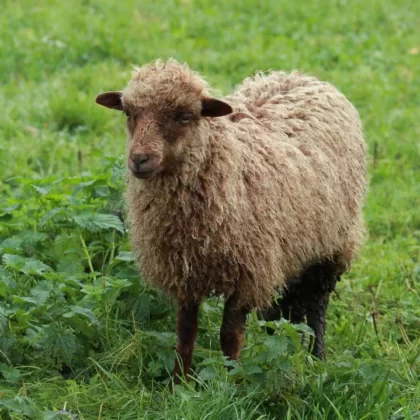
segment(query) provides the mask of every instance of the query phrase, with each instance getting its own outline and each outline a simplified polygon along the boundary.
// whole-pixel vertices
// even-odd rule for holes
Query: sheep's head
[[[128,138],[127,149],[128,167],[135,178],[150,178],[158,173],[174,171],[182,160],[185,150],[188,145],[199,137],[198,132],[205,118],[219,117],[232,113],[232,108],[224,102],[211,97],[208,91],[206,82],[198,75],[174,60],[170,60],[166,63],[158,61],[136,70],[129,84],[123,91],[104,92],[95,99],[97,103],[106,107],[124,112],[127,117]]]

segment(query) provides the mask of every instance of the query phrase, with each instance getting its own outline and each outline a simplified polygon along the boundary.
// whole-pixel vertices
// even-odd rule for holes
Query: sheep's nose
[[[134,172],[142,172],[142,168],[143,169],[145,164],[149,161],[149,155],[145,154],[139,154],[131,157],[131,167],[130,169]]]
[[[149,178],[154,175],[159,168],[162,162],[162,158],[160,154],[151,152],[146,154],[135,154],[137,153],[130,154],[128,161],[128,166],[131,172],[134,177],[142,179]]]

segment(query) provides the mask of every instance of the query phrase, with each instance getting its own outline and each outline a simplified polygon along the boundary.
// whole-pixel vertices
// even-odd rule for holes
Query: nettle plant
[[[99,176],[44,179],[39,184],[30,179],[14,178],[5,181],[5,200],[0,209],[0,251],[2,264],[0,268],[0,371],[6,379],[17,379],[18,373],[12,366],[35,363],[56,368],[77,368],[88,355],[107,346],[105,341],[114,339],[110,331],[117,318],[124,320],[129,329],[133,323],[141,324],[148,321],[152,315],[158,316],[167,310],[159,302],[160,297],[144,285],[133,265],[133,256],[128,250],[123,219],[122,194],[125,170],[120,159],[107,158],[103,174]]]
[[[166,384],[173,365],[176,334],[167,332],[175,317],[175,308],[165,296],[145,284],[134,267],[133,256],[129,250],[123,218],[124,211],[122,195],[125,179],[125,170],[120,159],[106,158],[101,166],[103,175],[43,179],[37,183],[33,179],[15,178],[4,181],[3,201],[0,205],[0,379],[2,389],[19,387],[39,375],[51,378],[58,371],[83,383],[106,377],[110,383],[120,384],[121,377],[128,383],[155,388],[157,383]],[[193,381],[184,387],[195,396],[195,389],[214,389],[226,380],[240,384],[247,394],[255,392],[261,401],[261,391],[274,401],[283,400],[294,393],[312,396],[314,405],[323,399],[327,388],[347,397],[346,384],[357,381],[364,384],[361,393],[366,399],[366,406],[373,406],[378,400],[386,401],[385,381],[397,382],[381,361],[358,361],[349,351],[342,354],[337,362],[323,366],[313,361],[301,344],[313,333],[305,324],[294,325],[285,320],[268,322],[259,320],[254,312],[249,316],[247,337],[240,364],[236,361],[227,361],[217,347],[222,302],[213,297],[203,303],[199,325],[200,334],[193,362]],[[45,418],[44,414],[34,415],[28,398],[19,396],[13,399],[0,401],[0,407],[33,418]],[[275,330],[274,336],[265,335],[265,327]],[[227,374],[226,365],[234,367]]]
[[[160,292],[144,283],[134,265],[134,258],[129,249],[124,221],[123,193],[125,180],[124,160],[107,157],[102,163],[102,175],[43,179],[39,182],[25,178],[12,178],[5,181],[4,200],[0,208],[0,377],[10,383],[18,383],[24,379],[22,366],[38,366],[68,374],[90,369],[97,370],[96,359],[104,366],[114,367],[121,363],[130,367],[132,381],[141,374],[143,381],[156,379],[165,381],[168,373],[172,369],[176,335],[166,332],[175,315],[174,305]],[[250,321],[250,343],[244,350],[242,365],[226,361],[214,346],[217,339],[221,313],[220,300],[213,298],[203,305],[203,315],[200,320],[201,336],[194,363],[196,378],[200,383],[210,382],[226,374],[225,365],[233,363],[234,369],[228,373],[232,381],[240,380],[244,383],[272,381],[270,372],[283,372],[282,381],[300,369],[288,355],[302,352],[300,332],[311,333],[304,325],[294,326],[285,321],[275,323],[258,320],[254,313]],[[263,329],[268,326],[276,329],[275,336],[266,336]]]

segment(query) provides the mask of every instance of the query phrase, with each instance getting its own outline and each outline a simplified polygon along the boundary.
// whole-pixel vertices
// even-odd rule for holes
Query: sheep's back
[[[231,134],[238,142],[243,154],[242,173],[247,197],[246,201],[254,210],[245,209],[244,213],[249,219],[244,225],[249,226],[243,234],[245,242],[255,243],[255,237],[260,237],[259,249],[265,241],[273,249],[261,251],[258,258],[264,262],[264,257],[271,261],[273,278],[277,275],[276,283],[283,287],[309,264],[325,258],[333,259],[344,269],[348,268],[362,241],[364,228],[361,212],[366,185],[366,152],[358,113],[346,98],[332,86],[296,72],[289,75],[278,72],[246,80],[236,93],[227,98],[234,106],[236,112],[230,118],[232,123]],[[253,287],[247,285],[246,292]]]

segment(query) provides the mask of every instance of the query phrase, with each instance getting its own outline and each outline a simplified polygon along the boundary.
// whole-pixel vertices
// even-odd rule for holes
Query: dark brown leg
[[[289,320],[295,324],[303,323],[305,320],[305,314],[306,312],[300,295],[294,290],[289,290],[286,294],[282,301],[281,300],[280,307],[281,311],[284,318]]]
[[[175,364],[173,374],[174,383],[176,384],[180,383],[180,376],[184,375],[188,382],[188,375],[191,364],[194,344],[197,334],[198,323],[199,303],[193,303],[179,302],[178,312],[177,333],[178,333],[177,356],[175,359]]]
[[[324,340],[326,325],[326,314],[329,298],[329,294],[323,295],[307,301],[307,323],[310,328],[314,330],[315,337],[311,337],[311,342],[310,346],[312,349],[312,354],[322,360],[325,360],[325,347]]]
[[[231,360],[238,360],[242,346],[245,328],[246,319],[249,309],[239,304],[238,295],[234,294],[226,300],[224,308],[223,319],[220,334],[221,347],[224,354],[226,356]]]
[[[282,316],[294,323],[301,323],[305,321],[305,315],[307,320],[307,324],[314,330],[315,337],[311,339],[312,354],[325,361],[325,349],[324,340],[326,325],[326,316],[329,298],[330,293],[334,290],[337,281],[339,280],[340,274],[337,267],[333,261],[324,261],[308,267],[296,281],[292,283],[288,290],[284,292],[283,296],[279,303],[275,303],[269,308],[260,313],[266,321],[278,320]],[[268,334],[273,334],[274,330],[267,328]]]
[[[312,352],[315,356],[319,357],[321,360],[325,360],[325,349],[324,340],[326,325],[326,316],[330,293],[334,290],[338,277],[335,265],[332,262],[328,261],[323,263],[312,266],[306,274],[306,289],[304,293],[307,316],[307,323],[314,331],[315,337],[311,340]]]
[[[305,322],[306,311],[304,303],[299,293],[299,283],[296,284],[283,293],[283,297],[277,302],[273,302],[272,306],[260,312],[265,321],[271,321],[278,320],[282,317],[296,324]],[[267,328],[267,333],[272,335],[275,331],[271,328]]]

